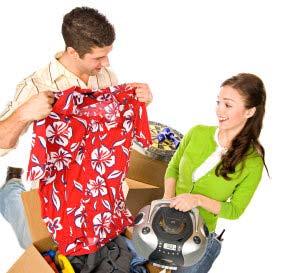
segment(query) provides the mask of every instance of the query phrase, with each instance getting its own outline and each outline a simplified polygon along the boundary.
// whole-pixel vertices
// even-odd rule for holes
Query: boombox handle
[[[171,202],[170,200],[162,199],[157,199],[159,200],[154,200],[151,202],[150,209],[148,217],[148,223],[150,223],[151,216],[155,211],[161,207],[167,207],[169,206]],[[194,217],[195,221],[194,220],[195,225],[195,232],[198,232],[198,222],[197,222],[199,218],[199,213],[198,209],[194,208],[188,212]]]

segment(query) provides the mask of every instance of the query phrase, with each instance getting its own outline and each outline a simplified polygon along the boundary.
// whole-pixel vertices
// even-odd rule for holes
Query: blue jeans
[[[148,269],[147,271],[145,264],[149,261],[144,258],[138,255],[136,251],[135,247],[132,241],[124,236],[122,236],[122,237],[126,243],[126,244],[132,255],[132,259],[130,265],[130,272],[133,273],[148,273]]]
[[[218,236],[214,233],[210,233],[208,240],[207,248],[206,251],[204,255],[199,262],[192,266],[179,268],[175,271],[172,271],[172,273],[205,273],[209,272],[209,271],[212,266],[212,265],[220,253],[221,249],[221,242],[215,237]]]
[[[24,185],[22,184],[20,179],[13,178],[8,181],[0,190],[0,211],[3,216],[11,225],[13,229],[16,234],[18,240],[21,247],[25,249],[31,244],[31,240],[27,222],[26,219],[23,205],[21,197],[21,193],[25,191]]]

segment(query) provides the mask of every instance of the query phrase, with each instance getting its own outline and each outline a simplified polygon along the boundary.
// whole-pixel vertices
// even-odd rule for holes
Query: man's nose
[[[106,55],[105,58],[103,58],[101,62],[101,66],[106,67],[107,67],[111,64],[109,63],[109,59]]]

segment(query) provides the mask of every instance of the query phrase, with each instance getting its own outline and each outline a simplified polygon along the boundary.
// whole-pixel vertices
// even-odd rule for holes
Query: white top
[[[192,177],[192,181],[195,182],[207,173],[219,163],[221,159],[222,154],[226,153],[227,152],[227,148],[222,147],[219,142],[218,138],[219,128],[217,128],[215,132],[214,139],[216,143],[217,144],[216,149],[197,169],[193,172]]]

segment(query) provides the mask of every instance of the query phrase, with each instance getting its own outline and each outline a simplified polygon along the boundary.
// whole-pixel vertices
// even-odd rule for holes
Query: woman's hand
[[[195,194],[183,193],[185,194],[181,194],[171,199],[171,202],[170,207],[183,212],[186,212],[194,208],[199,206],[199,195]]]

